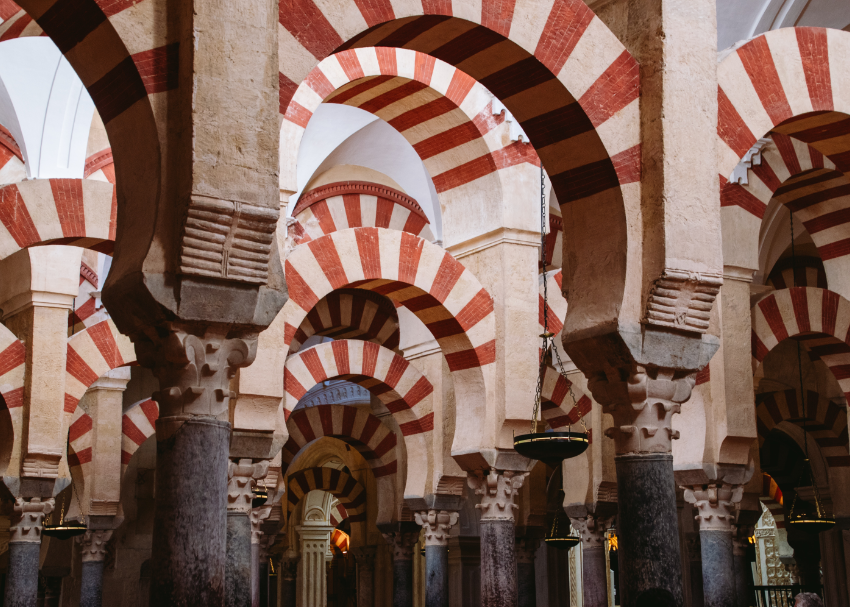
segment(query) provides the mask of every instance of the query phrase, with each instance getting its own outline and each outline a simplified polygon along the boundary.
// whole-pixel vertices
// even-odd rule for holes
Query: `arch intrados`
[[[287,507],[289,512],[293,511],[309,491],[316,490],[326,491],[336,497],[343,506],[350,522],[354,523],[366,521],[366,509],[367,493],[365,487],[353,477],[341,470],[325,467],[311,467],[287,472]],[[293,483],[297,483],[300,494],[295,489]]]

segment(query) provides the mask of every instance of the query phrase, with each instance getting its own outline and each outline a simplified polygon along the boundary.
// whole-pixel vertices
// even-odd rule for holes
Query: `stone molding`
[[[383,537],[389,546],[392,552],[394,561],[410,561],[413,557],[413,549],[419,538],[419,533],[415,532],[393,532],[389,533],[383,533]]]
[[[600,517],[594,514],[589,513],[584,517],[570,517],[572,527],[580,533],[581,539],[582,549],[604,548],[604,544],[606,531],[610,528],[615,517],[613,515],[608,517]]]
[[[57,479],[59,475],[59,465],[62,458],[62,454],[59,449],[54,449],[50,448],[51,452],[47,452],[49,448],[41,447],[42,452],[30,452],[26,454],[21,466],[21,477],[28,478]]]
[[[671,453],[673,440],[679,438],[679,432],[672,429],[672,415],[680,412],[682,403],[689,399],[696,377],[696,371],[681,377],[681,372],[660,367],[651,369],[638,365],[626,379],[617,378],[613,381],[603,376],[590,379],[588,385],[595,398],[603,407],[603,412],[613,415],[614,426],[605,430],[605,436],[615,439],[617,455],[647,453]]]
[[[268,518],[272,509],[272,505],[264,505],[257,508],[252,508],[250,511],[249,517],[251,524],[251,544],[261,544],[264,534],[261,528],[264,520]]]
[[[708,331],[711,309],[723,282],[722,273],[695,272],[669,268],[664,270],[660,278],[656,279],[647,301],[646,314],[643,320],[645,324],[667,327],[702,334]]]
[[[228,512],[235,512],[250,514],[252,510],[251,505],[253,496],[252,491],[255,480],[265,477],[268,471],[269,461],[265,460],[255,463],[250,459],[240,459],[238,463],[228,462],[228,479],[227,508]]]
[[[38,497],[28,499],[19,497],[15,500],[11,524],[9,529],[10,537],[10,543],[40,543],[45,516],[53,512],[56,501],[52,498],[44,500]]]
[[[517,564],[534,564],[536,552],[540,544],[540,539],[518,538],[515,539],[515,559]]]
[[[354,556],[358,568],[364,573],[374,571],[377,546],[366,546],[351,549],[350,551]]]
[[[683,486],[685,500],[694,506],[698,512],[695,518],[699,523],[699,531],[722,531],[731,532],[736,513],[736,509],[743,496],[744,486],[724,483],[714,483],[705,485]]]
[[[101,562],[105,560],[107,555],[108,549],[107,545],[113,534],[113,530],[87,530],[86,533],[78,538],[81,548],[82,562]]]
[[[159,381],[161,389],[153,394],[153,398],[160,406],[160,419],[185,415],[196,415],[218,417],[227,413],[230,398],[235,396],[230,390],[230,382],[238,368],[250,365],[256,356],[257,338],[226,338],[226,329],[206,331],[203,335],[191,334],[186,327],[172,326],[165,337],[159,338],[155,341],[136,341],[136,351],[140,365],[151,369]]]
[[[414,513],[416,523],[424,528],[425,546],[440,546],[447,547],[449,538],[451,527],[458,523],[459,513],[454,511],[430,509],[426,511],[420,511]]]
[[[481,472],[477,472],[468,476],[468,485],[474,490],[476,494],[481,496],[481,503],[474,506],[481,511],[480,521],[485,521],[508,520],[515,523],[514,512],[519,507],[515,502],[518,492],[529,472],[499,471],[494,468],[486,476]]]
[[[265,284],[268,280],[269,259],[280,212],[278,208],[259,207],[246,202],[225,200],[194,194],[189,200],[180,253],[180,273],[184,274],[227,279],[256,284]]]

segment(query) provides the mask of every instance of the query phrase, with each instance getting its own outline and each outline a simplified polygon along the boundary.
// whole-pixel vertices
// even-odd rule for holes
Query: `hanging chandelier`
[[[561,550],[568,550],[579,544],[581,540],[580,536],[573,533],[569,519],[563,509],[559,509],[558,513],[554,517],[553,522],[544,539],[546,544]]]
[[[802,470],[795,487],[794,496],[788,517],[788,524],[794,528],[812,534],[816,534],[831,529],[835,524],[834,517],[826,513],[812,471],[808,452],[807,405],[803,382],[801,346],[798,338],[796,344],[797,350],[799,387],[803,410],[803,425],[805,456]],[[792,263],[793,285],[797,287],[797,279],[793,221],[793,211],[790,211],[790,224]],[[813,503],[800,498],[800,488],[812,486],[813,492]]]
[[[557,365],[557,372],[566,380],[573,403],[577,403],[572,388],[572,384],[566,376],[560,356],[554,342],[554,334],[548,330],[548,290],[545,278],[546,262],[545,224],[546,216],[545,180],[543,168],[541,164],[540,199],[541,237],[541,263],[544,274],[543,321],[542,346],[540,352],[539,368],[530,433],[514,437],[514,448],[519,454],[528,458],[541,461],[552,467],[559,465],[563,460],[578,456],[588,449],[589,439],[582,412],[578,412],[584,432],[572,432],[572,422],[567,432],[538,432],[538,416],[541,406],[543,382],[547,368],[552,366],[553,355]],[[570,529],[568,521],[566,529]]]
[[[264,505],[268,499],[268,490],[265,484],[265,481],[263,481],[263,489],[255,485],[252,490],[252,508],[257,508]]]
[[[58,524],[43,524],[42,529],[42,534],[49,537],[53,537],[63,540],[84,534],[87,530],[87,526],[82,511],[79,499],[79,494],[76,488],[74,478],[68,469],[71,476],[71,492],[77,501],[77,505],[83,518],[79,521],[64,521],[65,504],[63,499],[60,515],[60,519]],[[68,450],[70,447],[70,427],[66,444],[66,461],[68,461]]]

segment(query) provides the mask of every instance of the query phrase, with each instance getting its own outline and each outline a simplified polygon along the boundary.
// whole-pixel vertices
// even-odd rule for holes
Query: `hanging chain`
[[[541,406],[543,381],[547,367],[551,365],[552,354],[554,354],[557,364],[556,371],[566,380],[570,396],[575,407],[579,405],[572,388],[572,383],[567,376],[557,348],[554,342],[554,335],[549,331],[548,324],[548,282],[546,274],[547,263],[546,256],[546,211],[545,174],[541,163],[540,176],[541,265],[543,273],[543,332],[540,336],[543,340],[540,356],[537,382],[532,420],[531,433],[535,433],[537,429],[537,421]],[[586,434],[587,428],[581,410],[579,410],[579,419]],[[568,428],[570,432],[572,423],[570,423]]]
[[[807,406],[803,380],[802,365],[801,347],[799,338],[796,339],[800,393],[803,409],[803,420],[804,442],[806,459],[809,458],[808,448],[807,427]],[[796,260],[794,236],[793,213],[789,208],[792,264],[792,274],[794,288],[798,287],[797,280],[797,264]]]

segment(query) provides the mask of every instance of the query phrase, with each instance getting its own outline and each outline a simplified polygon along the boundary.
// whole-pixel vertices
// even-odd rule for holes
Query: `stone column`
[[[418,540],[419,533],[402,529],[395,532],[383,533],[384,538],[391,548],[393,555],[393,607],[407,607],[413,604],[413,548]]]
[[[583,607],[608,607],[608,568],[606,564],[605,545],[605,531],[612,526],[613,517],[599,517],[589,512],[585,517],[570,518],[572,527],[578,531],[581,537]]]
[[[157,422],[156,497],[151,564],[150,605],[200,605],[219,607],[225,604],[225,563],[227,551],[228,472],[230,437],[230,424],[226,421],[230,395],[230,381],[238,367],[250,364],[256,353],[256,339],[226,338],[226,330],[210,330],[193,334],[189,326],[172,326],[169,332],[155,332],[156,342],[140,341],[135,344],[140,364],[152,369],[160,384],[160,390],[153,395],[160,408],[160,416]],[[250,532],[246,515],[244,534],[248,551]]]
[[[697,509],[696,519],[699,523],[703,580],[704,603],[705,607],[736,607],[736,590],[732,542],[732,525],[735,514],[735,504],[740,502],[743,494],[743,486],[720,483],[685,487],[684,498]]]
[[[107,544],[113,534],[112,530],[89,530],[80,538],[82,562],[81,589],[80,594],[80,607],[101,607],[103,587],[103,572],[107,551]]]
[[[230,462],[228,467],[227,506],[227,537],[225,579],[225,606],[230,607],[248,607],[252,605],[253,589],[253,539],[251,515],[252,491],[254,479],[265,477],[268,467],[268,462],[264,461],[254,464],[251,459],[240,459],[238,463]]]
[[[540,543],[539,539],[532,539],[516,538],[515,552],[517,567],[516,573],[517,579],[517,607],[536,607],[537,603],[535,566],[535,555]]]
[[[264,552],[262,542],[264,534],[261,528],[263,521],[268,518],[271,512],[272,505],[271,504],[251,509],[250,514],[250,522],[251,530],[250,534],[251,554],[251,562],[250,566],[251,574],[250,586],[251,594],[251,603],[252,607],[259,607],[260,603],[260,591],[261,579],[266,579],[261,573],[262,559],[261,557]],[[266,564],[266,576],[267,574],[267,562]]]
[[[357,607],[373,607],[374,603],[374,574],[376,546],[367,546],[352,549],[351,551],[355,558],[357,570]]]
[[[299,607],[325,607],[327,600],[327,585],[326,558],[329,551],[330,534],[334,530],[333,526],[319,522],[315,523],[308,521],[303,525],[296,527],[301,539],[301,556],[300,560],[301,576]]]
[[[451,527],[458,522],[459,512],[431,509],[426,511],[416,512],[415,517],[416,523],[424,528],[425,540],[426,572],[425,577],[426,586],[425,607],[448,607],[449,603],[448,570],[448,541]]]
[[[14,507],[12,522],[10,527],[9,560],[4,598],[4,607],[36,607],[38,591],[39,558],[44,517],[54,510],[54,499],[43,500],[37,497],[31,499],[17,498]]]
[[[750,525],[736,524],[732,526],[733,561],[736,596],[736,607],[749,607],[754,599],[754,587],[752,571],[748,555],[748,551],[750,547],[749,539],[754,533],[754,526]]]
[[[296,607],[297,593],[297,575],[300,556],[291,549],[281,557],[278,573],[279,586],[280,590],[279,595],[279,607]]]
[[[528,473],[491,469],[487,475],[480,473],[468,477],[469,486],[481,497],[481,503],[475,506],[481,511],[479,527],[481,547],[481,607],[517,607],[517,601],[514,514],[516,496]]]

